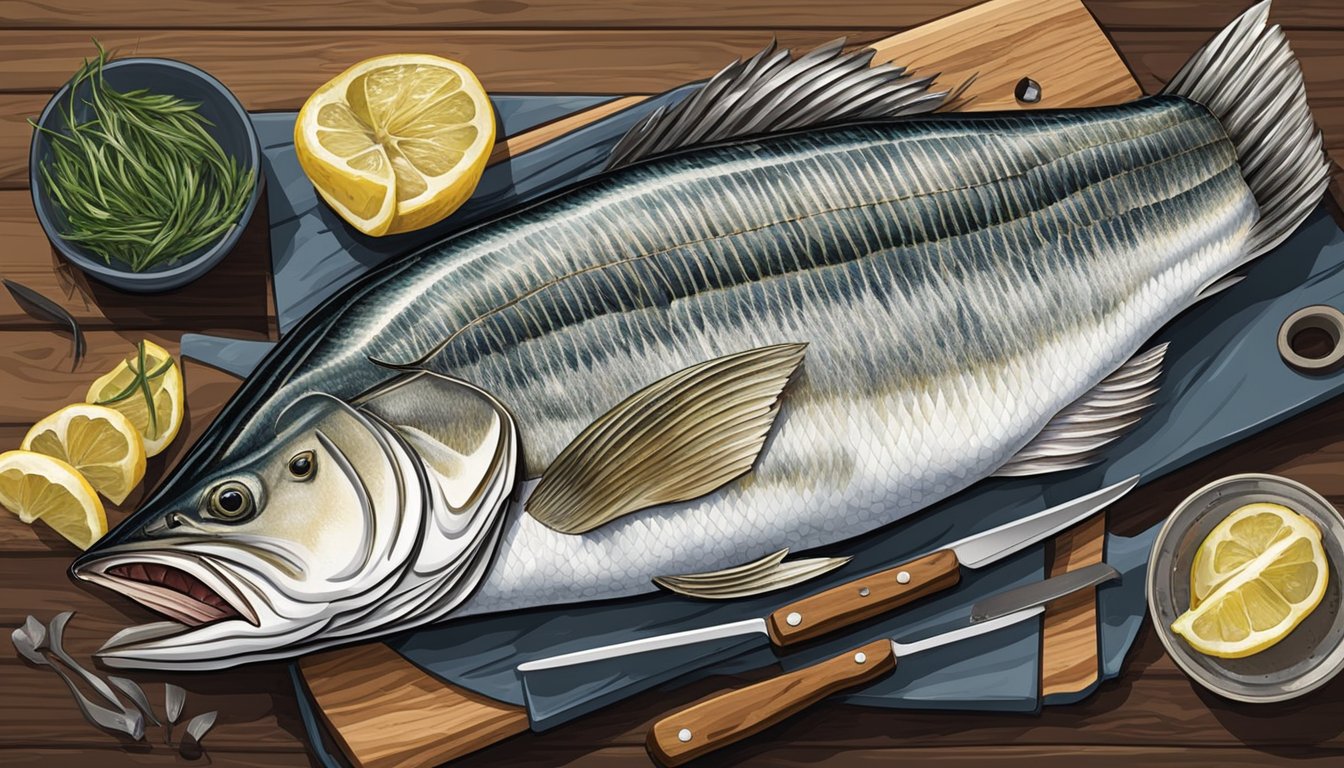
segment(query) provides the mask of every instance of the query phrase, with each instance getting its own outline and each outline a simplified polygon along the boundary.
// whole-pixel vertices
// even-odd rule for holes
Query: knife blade
[[[1047,579],[993,595],[973,605],[970,617],[971,623],[978,623],[1007,615],[1025,607],[1044,606],[1051,601],[1086,588],[1096,586],[1119,577],[1119,571],[1105,562],[1094,564]]]
[[[784,606],[765,616],[709,627],[659,635],[557,655],[520,664],[517,668],[526,687],[530,675],[548,670],[740,636],[760,636],[778,650],[857,623],[936,592],[950,588],[960,581],[960,567],[977,568],[992,564],[1073,525],[1113,503],[1138,484],[1139,475],[1120,482],[1024,518],[956,541],[926,554],[884,570],[842,584]]]
[[[853,649],[820,663],[705,699],[660,720],[650,730],[645,745],[658,763],[672,768],[771,727],[833,694],[872,682],[894,672],[900,659],[1006,628],[1042,614],[1045,606],[1037,605],[913,642],[903,643],[893,639],[880,639]]]
[[[1044,613],[1046,603],[1120,576],[1109,564],[1101,563],[1003,592],[974,605],[965,625],[927,638],[907,642],[883,638],[824,661],[743,688],[711,696],[658,721],[648,732],[647,747],[658,763],[671,768],[771,727],[830,695],[864,685],[895,671],[898,660],[1009,627]]]

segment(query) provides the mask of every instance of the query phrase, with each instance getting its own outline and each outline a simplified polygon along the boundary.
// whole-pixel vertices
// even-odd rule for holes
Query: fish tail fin
[[[1181,69],[1164,90],[1200,103],[1216,116],[1235,145],[1242,173],[1258,204],[1261,216],[1251,231],[1242,265],[1269,251],[1288,237],[1302,222],[1321,199],[1329,180],[1329,166],[1321,135],[1308,108],[1302,71],[1280,26],[1267,24],[1271,0],[1264,0],[1243,13],[1200,50]]]

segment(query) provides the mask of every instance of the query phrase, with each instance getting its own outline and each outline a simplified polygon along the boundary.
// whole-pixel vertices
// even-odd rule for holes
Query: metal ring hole
[[[1330,306],[1317,305],[1301,309],[1289,316],[1280,327],[1278,337],[1278,347],[1280,355],[1286,363],[1298,370],[1315,373],[1324,373],[1337,369],[1344,360],[1344,345],[1340,344],[1344,336],[1344,313]]]

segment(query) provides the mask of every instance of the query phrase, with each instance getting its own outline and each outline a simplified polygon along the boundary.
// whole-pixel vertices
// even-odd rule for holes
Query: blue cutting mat
[[[892,564],[946,542],[1012,520],[1137,473],[1147,482],[1327,399],[1344,389],[1344,373],[1310,378],[1281,364],[1273,343],[1280,321],[1294,310],[1315,302],[1344,306],[1344,233],[1320,210],[1288,243],[1251,267],[1244,282],[1188,312],[1157,336],[1171,342],[1163,391],[1143,426],[1111,447],[1106,462],[1090,469],[1041,479],[988,480],[912,518],[830,552],[854,555],[852,563],[831,576],[791,591],[727,604],[709,604],[661,594],[632,600],[475,618],[408,633],[389,643],[411,661],[447,681],[516,705],[526,701],[514,667],[523,661],[583,647],[758,615],[784,602]],[[292,113],[255,116],[265,152],[278,304],[282,331],[344,284],[383,261],[596,174],[609,146],[659,100],[615,115],[556,142],[489,169],[475,198],[457,214],[433,229],[376,241],[352,232],[317,200],[292,155]],[[1031,711],[1042,705],[1076,700],[1077,696],[1041,701],[1039,691],[1040,624],[1030,623],[902,663],[896,674],[846,698],[855,703],[880,707]],[[920,636],[956,620],[981,596],[1043,577],[1044,549],[1038,545],[984,571],[966,574],[957,590],[779,659],[790,670],[883,635]],[[1154,528],[1132,539],[1107,536],[1107,560],[1123,571],[1123,579],[1099,590],[1102,678],[1115,677],[1144,616],[1143,578]],[[559,690],[529,692],[534,726],[540,730],[627,695],[635,682],[626,664],[589,670]],[[504,136],[603,101],[600,97],[496,97]],[[775,661],[773,654],[730,645],[715,650],[718,664],[687,675],[686,659],[668,658],[645,669],[645,675],[667,680],[744,669]],[[194,337],[183,353],[244,372],[262,348]]]

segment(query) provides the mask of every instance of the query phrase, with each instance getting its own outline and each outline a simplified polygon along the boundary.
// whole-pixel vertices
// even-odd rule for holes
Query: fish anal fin
[[[995,476],[1028,476],[1081,468],[1096,462],[1102,449],[1124,435],[1141,421],[1143,412],[1150,408],[1159,389],[1156,383],[1160,377],[1167,344],[1162,344],[1133,357],[1076,401],[1060,411],[1032,440],[995,472]]]
[[[766,441],[778,411],[781,393],[803,358],[804,344],[786,344],[753,349],[704,362],[670,375],[633,394],[592,423],[556,457],[524,504],[527,512],[550,528],[568,534],[584,533],[639,509],[700,497],[750,470]]]
[[[746,564],[708,573],[654,577],[654,583],[665,589],[685,596],[713,600],[735,599],[768,592],[793,586],[828,573],[848,563],[850,557],[828,558],[809,558],[785,562],[789,549],[783,549]]]

